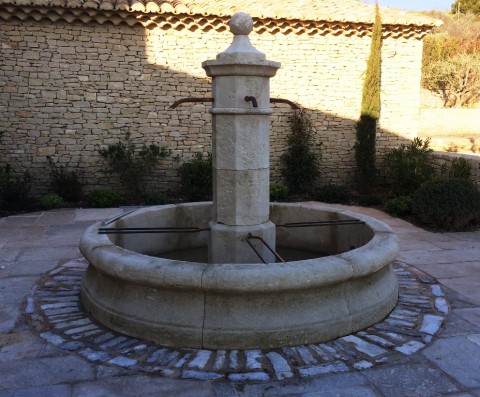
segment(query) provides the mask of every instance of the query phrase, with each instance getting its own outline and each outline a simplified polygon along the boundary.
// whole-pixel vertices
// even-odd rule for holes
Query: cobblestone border
[[[125,368],[159,374],[166,377],[190,379],[242,381],[262,381],[309,377],[321,374],[359,370],[394,361],[398,356],[414,354],[433,340],[449,311],[449,305],[444,294],[436,280],[412,267],[395,261],[394,270],[399,282],[399,298],[397,306],[384,320],[364,330],[329,342],[266,350],[207,350],[164,347],[150,342],[126,336],[110,330],[95,322],[84,310],[79,299],[81,278],[87,266],[87,262],[83,258],[65,263],[43,276],[27,298],[25,312],[29,324],[36,329],[45,340],[64,350],[74,352],[92,362],[100,364],[109,364]]]

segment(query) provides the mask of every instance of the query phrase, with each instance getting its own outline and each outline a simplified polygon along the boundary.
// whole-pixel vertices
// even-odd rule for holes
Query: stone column
[[[269,120],[270,110],[269,78],[274,76],[281,64],[266,60],[265,55],[257,50],[251,45],[248,35],[253,30],[253,22],[250,16],[244,13],[237,13],[232,18],[229,25],[234,37],[232,44],[214,60],[204,61],[202,65],[208,76],[213,77],[212,86],[214,102],[211,112],[213,129],[212,142],[213,172],[213,199],[214,217],[210,225],[209,263],[257,263],[261,261],[245,240],[249,234],[261,237],[274,249],[275,245],[275,226],[269,219]],[[252,241],[268,263],[276,261],[270,251],[256,241]],[[254,97],[247,102],[246,97]]]

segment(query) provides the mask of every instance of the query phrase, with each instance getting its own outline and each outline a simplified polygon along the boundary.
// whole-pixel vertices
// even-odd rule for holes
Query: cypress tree
[[[375,149],[377,122],[380,116],[380,101],[381,67],[382,27],[381,19],[378,4],[377,2],[376,9],[375,21],[372,28],[372,37],[369,56],[363,85],[361,111],[360,119],[356,122],[356,133],[355,154],[356,163],[355,178],[355,182],[358,189],[364,192],[368,191],[374,186],[376,177],[375,156]]]

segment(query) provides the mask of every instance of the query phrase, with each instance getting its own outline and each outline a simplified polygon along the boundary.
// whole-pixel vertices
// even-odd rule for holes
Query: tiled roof
[[[363,23],[373,23],[374,15],[373,6],[363,3],[359,0],[254,0],[123,0],[0,0],[0,7],[9,5],[18,6],[67,8],[128,11],[148,13],[175,14],[227,17],[239,11],[248,12],[253,18],[262,19],[312,21]],[[436,21],[427,17],[394,9],[382,8],[382,23],[396,25],[434,26]]]
[[[255,32],[259,34],[266,32],[274,34],[366,36],[371,34],[375,8],[356,0],[284,0],[280,8],[274,0],[243,0],[240,6],[232,0],[173,0],[168,1],[162,0],[0,0],[0,21],[19,20],[23,21],[30,20],[50,22],[62,21],[69,22],[125,24],[131,26],[158,27],[164,30],[174,29],[206,32],[213,30],[220,32],[227,30],[231,15],[239,11],[248,12],[253,18]],[[438,21],[421,15],[381,7],[383,31],[383,37],[420,39],[431,31]]]

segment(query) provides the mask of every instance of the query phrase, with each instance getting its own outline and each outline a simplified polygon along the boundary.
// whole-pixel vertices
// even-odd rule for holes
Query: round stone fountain
[[[202,63],[207,73],[213,80],[213,127],[212,146],[214,185],[213,203],[192,203],[143,208],[104,225],[96,224],[86,230],[79,247],[89,264],[82,282],[82,302],[95,319],[114,330],[169,346],[217,349],[237,349],[268,348],[322,342],[357,331],[381,320],[393,309],[397,301],[398,285],[390,265],[398,253],[398,243],[395,235],[385,224],[372,218],[346,211],[332,211],[315,204],[270,204],[268,200],[269,162],[269,78],[274,76],[280,64],[269,61],[251,45],[248,36],[254,25],[248,14],[238,13],[232,17],[230,24],[234,39],[230,47],[214,60]],[[292,258],[284,263],[277,251]]]

